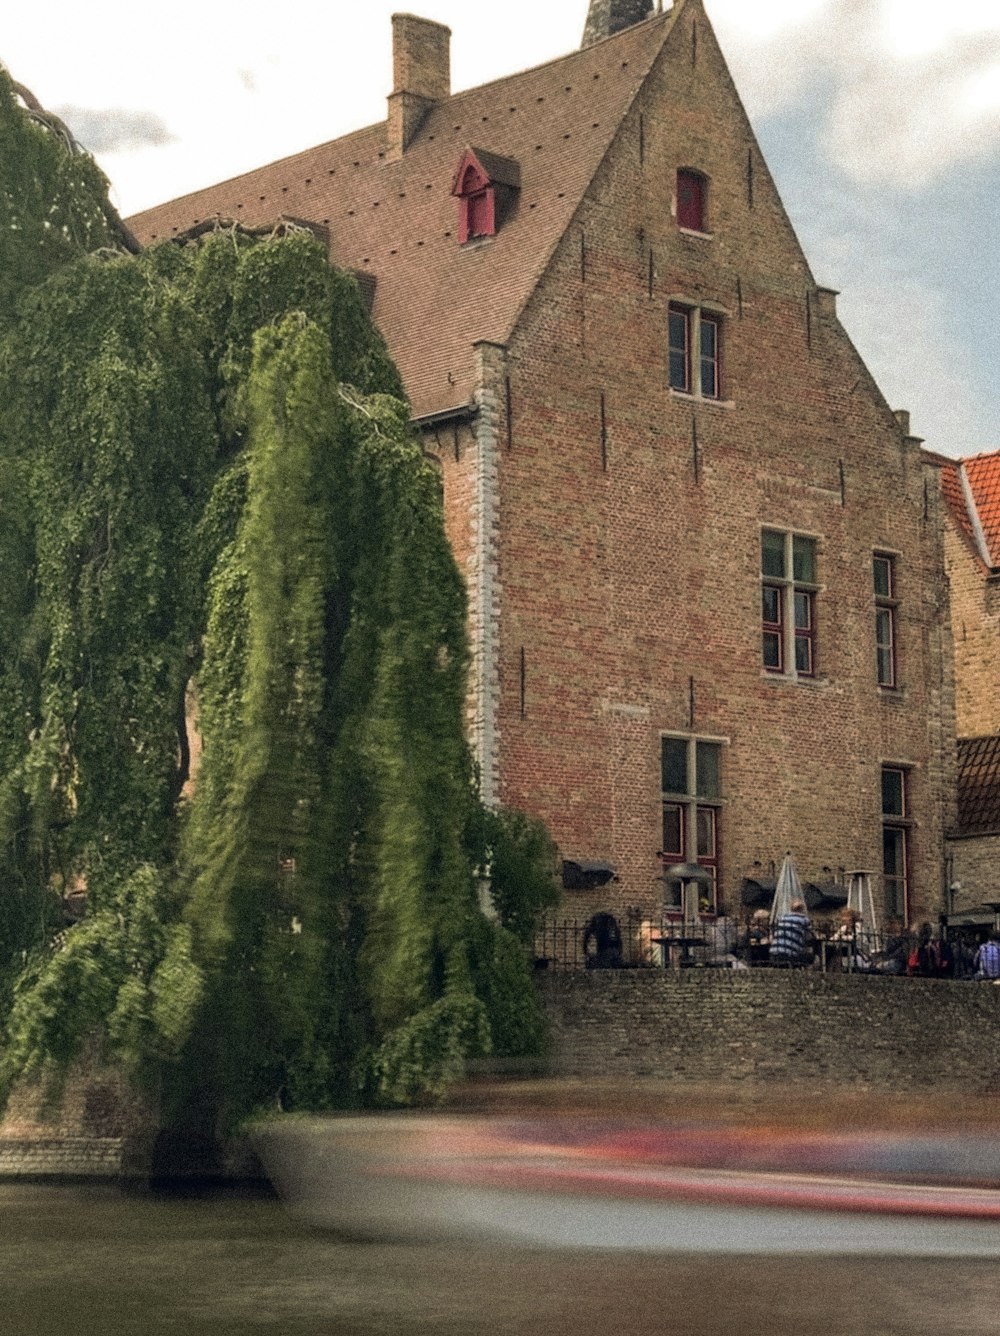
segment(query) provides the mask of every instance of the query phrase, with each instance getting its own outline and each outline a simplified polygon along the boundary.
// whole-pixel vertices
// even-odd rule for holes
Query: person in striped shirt
[[[804,901],[798,899],[792,902],[789,912],[780,916],[774,926],[769,951],[769,956],[771,964],[790,965],[807,963],[809,954],[808,950],[810,927],[810,921],[807,915]]]

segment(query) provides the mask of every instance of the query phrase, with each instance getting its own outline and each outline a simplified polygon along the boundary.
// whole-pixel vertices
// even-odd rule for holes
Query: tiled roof
[[[1000,734],[979,738],[958,740],[958,814],[960,831],[964,834],[1000,833]]]
[[[993,568],[1000,568],[1000,451],[976,456],[962,461],[974,500],[985,542],[990,564]]]
[[[926,452],[940,468],[943,497],[955,523],[981,561],[990,569],[1000,569],[1000,451],[957,460]]]
[[[468,404],[474,391],[475,341],[505,342],[666,38],[675,12],[669,10],[597,44],[536,68],[460,93],[433,107],[400,161],[386,160],[386,125],[381,123],[133,216],[129,225],[144,245],[168,238],[216,216],[259,227],[282,215],[323,224],[329,231],[332,262],[376,275],[373,314],[400,369],[416,417]],[[461,155],[471,144],[520,164],[521,186],[517,205],[493,238],[459,247],[452,177]]]

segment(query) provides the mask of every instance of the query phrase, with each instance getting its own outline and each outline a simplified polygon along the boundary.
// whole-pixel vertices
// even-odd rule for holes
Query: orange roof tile
[[[984,538],[990,566],[994,568],[1000,568],[1000,450],[962,460]]]
[[[385,122],[135,215],[128,223],[143,244],[164,240],[216,216],[259,227],[283,215],[327,226],[332,263],[376,275],[373,315],[400,370],[416,417],[468,404],[475,390],[475,341],[505,342],[670,31],[675,11],[667,11],[603,41],[541,66],[453,96],[431,110],[400,161],[387,161]],[[471,144],[520,164],[521,184],[518,203],[495,237],[459,247],[452,177],[462,152]]]

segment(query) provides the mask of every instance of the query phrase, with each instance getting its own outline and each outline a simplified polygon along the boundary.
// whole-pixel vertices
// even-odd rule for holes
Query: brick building
[[[960,460],[936,456],[946,508],[944,547],[953,626],[958,774],[957,822],[948,839],[949,883],[956,887],[951,901],[957,911],[970,911],[991,900],[1000,900],[1000,629],[1000,451]]]
[[[144,243],[178,236],[214,217],[259,225],[284,214],[325,230],[332,261],[357,271],[408,389],[416,422],[441,464],[448,531],[468,584],[473,655],[469,726],[486,798],[544,816],[566,859],[612,864],[617,882],[567,892],[567,912],[676,905],[677,885],[664,882],[661,862],[700,861],[714,880],[701,908],[736,904],[744,877],[760,877],[791,848],[805,877],[818,882],[844,868],[875,871],[884,909],[922,919],[944,905],[943,831],[953,823],[953,695],[939,488],[903,413],[892,413],[837,319],[835,292],[817,284],[788,221],[700,0],[679,0],[663,14],[641,0],[592,0],[580,51],[482,87],[451,95],[447,28],[405,14],[393,17],[394,85],[385,122],[136,216],[130,223]]]

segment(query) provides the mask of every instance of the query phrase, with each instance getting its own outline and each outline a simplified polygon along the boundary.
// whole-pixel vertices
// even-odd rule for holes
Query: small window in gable
[[[676,213],[678,226],[685,229],[702,232],[706,231],[706,210],[707,180],[703,175],[688,168],[678,169],[676,186],[677,206]]]
[[[452,193],[458,200],[458,234],[461,245],[476,239],[494,236],[512,207],[520,185],[519,167],[514,161],[471,148],[466,150],[460,161],[453,180]]]

